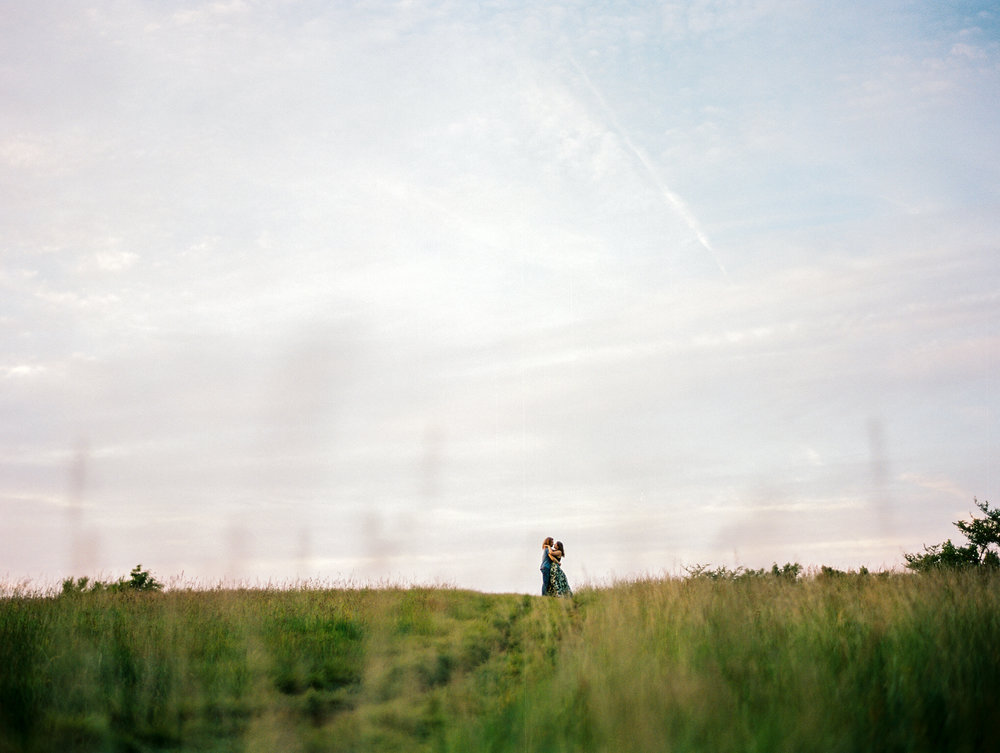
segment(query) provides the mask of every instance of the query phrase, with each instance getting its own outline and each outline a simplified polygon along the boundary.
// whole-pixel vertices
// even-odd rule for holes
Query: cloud
[[[35,375],[45,373],[46,367],[38,364],[22,364],[24,363],[10,366],[4,366],[0,369],[0,373],[9,378],[29,378]]]
[[[907,21],[890,8],[856,13],[764,2],[704,2],[679,8],[633,5],[507,9],[384,4],[330,7],[236,2],[122,9],[99,3],[58,23],[55,5],[22,12],[19,37],[6,26],[0,150],[5,238],[0,276],[0,409],[4,458],[0,490],[21,531],[72,539],[58,511],[31,523],[31,506],[66,499],[79,441],[89,448],[78,531],[103,530],[94,566],[124,566],[143,545],[170,571],[179,564],[207,573],[295,573],[304,563],[374,576],[406,568],[430,578],[455,571],[454,539],[479,536],[493,546],[490,588],[519,588],[520,558],[547,528],[571,542],[579,573],[603,574],[732,556],[741,527],[763,525],[751,556],[762,558],[785,537],[782,555],[820,558],[852,537],[852,511],[875,527],[894,519],[900,528],[866,534],[851,554],[892,558],[898,537],[932,529],[936,489],[918,481],[921,473],[978,494],[995,413],[989,385],[996,352],[994,116],[995,44],[964,19]],[[880,426],[884,479],[872,481],[872,421]],[[919,509],[893,518],[895,506],[912,497]],[[57,567],[18,549],[30,567]]]
[[[628,150],[640,164],[663,197],[668,207],[679,215],[705,251],[710,255],[722,274],[725,274],[725,269],[716,256],[709,240],[701,226],[683,199],[674,192],[662,179],[647,155],[635,144],[623,130],[604,98],[581,67],[574,62],[574,66],[600,104],[611,124]]]

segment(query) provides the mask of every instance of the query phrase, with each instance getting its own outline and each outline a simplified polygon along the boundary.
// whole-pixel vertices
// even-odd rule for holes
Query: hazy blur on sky
[[[3,0],[0,4],[0,580],[54,581],[69,574],[123,575],[138,562],[162,579],[401,581],[534,593],[543,536],[563,539],[571,584],[643,573],[677,573],[694,564],[760,567],[788,561],[845,568],[901,566],[903,553],[959,534],[950,524],[996,496],[1000,347],[1000,15],[994,2],[774,0],[667,2],[330,2],[285,0],[73,2]]]

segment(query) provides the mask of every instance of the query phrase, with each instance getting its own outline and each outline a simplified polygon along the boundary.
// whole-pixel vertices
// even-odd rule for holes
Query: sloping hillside
[[[995,574],[954,573],[939,575],[851,575],[839,577],[653,580],[580,591],[573,600],[424,588],[170,591],[166,593],[92,593],[46,597],[15,594],[0,601],[0,752],[96,750],[329,751],[621,751],[983,750],[1000,726],[1000,592]]]

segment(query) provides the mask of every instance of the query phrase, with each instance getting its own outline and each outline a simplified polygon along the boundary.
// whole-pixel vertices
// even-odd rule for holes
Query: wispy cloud
[[[719,260],[703,229],[686,204],[662,179],[647,155],[632,140],[619,123],[617,118],[600,91],[596,88],[584,69],[571,57],[570,59],[574,68],[582,78],[602,109],[615,133],[620,137],[628,150],[640,164],[663,198],[667,206],[679,215],[705,251],[709,254],[721,273],[725,276],[726,270]]]
[[[996,453],[996,250],[996,20],[945,14],[920,2],[908,12],[760,1],[517,8],[207,2],[183,8],[19,5],[1,26],[0,179],[0,346],[0,496],[6,521],[0,544],[23,571],[66,573],[72,507],[79,541],[97,567],[151,566],[209,573],[293,573],[310,563],[372,576],[396,569],[431,578],[453,572],[455,537],[490,540],[491,578],[468,586],[528,589],[537,538],[550,532],[573,544],[575,566],[593,576],[727,558],[801,557],[816,565],[856,536],[850,557],[898,561],[899,537],[935,539],[939,499],[989,494],[988,460]],[[87,447],[87,484],[69,501],[81,442]],[[871,426],[881,426],[878,462],[892,470],[875,479]]]

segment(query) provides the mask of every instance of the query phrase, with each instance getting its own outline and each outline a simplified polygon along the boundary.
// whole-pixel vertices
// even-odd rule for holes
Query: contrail
[[[581,76],[600,105],[616,133],[642,166],[663,197],[667,205],[680,216],[724,276],[728,276],[725,268],[717,256],[708,238],[682,198],[669,188],[660,177],[648,157],[631,139],[619,123],[614,113],[601,93],[583,69],[570,54],[569,61]]]

